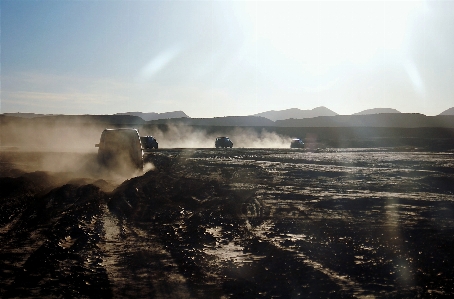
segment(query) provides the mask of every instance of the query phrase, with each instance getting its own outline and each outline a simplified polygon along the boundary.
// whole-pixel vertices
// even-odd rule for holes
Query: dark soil
[[[313,152],[295,149],[161,149],[147,153],[145,160],[148,172],[131,178],[122,178],[99,169],[94,154],[0,152],[0,298],[50,297],[73,298],[327,298],[377,297],[382,298],[448,297],[454,294],[454,159],[453,153],[391,151],[386,149],[324,150]],[[68,155],[72,163],[62,163]]]

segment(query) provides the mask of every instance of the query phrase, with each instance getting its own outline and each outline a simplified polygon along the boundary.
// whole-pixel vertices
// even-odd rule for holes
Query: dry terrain
[[[102,169],[96,164],[96,153],[25,152],[13,148],[0,151],[0,297],[119,298],[333,298],[384,298],[447,297],[454,294],[454,156],[451,152],[419,152],[410,150],[370,149],[326,149],[315,151],[283,149],[162,149],[145,153],[146,172],[130,178],[119,177]]]

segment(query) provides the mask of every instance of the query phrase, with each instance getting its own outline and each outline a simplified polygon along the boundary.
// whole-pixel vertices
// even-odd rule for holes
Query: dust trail
[[[187,287],[186,279],[179,273],[177,265],[168,252],[164,249],[163,245],[157,242],[157,238],[148,232],[121,222],[104,206],[103,220],[104,234],[104,241],[100,243],[101,248],[104,253],[103,264],[107,272],[108,278],[111,283],[113,298],[130,297],[177,298],[190,298],[190,293]],[[134,285],[129,284],[132,280],[131,275],[135,276],[133,279]],[[129,267],[134,267],[134,271],[130,271]]]
[[[157,139],[160,148],[214,148],[215,138],[221,136],[227,136],[232,140],[235,148],[288,148],[290,145],[291,137],[282,135],[263,129],[259,132],[251,128],[239,127],[227,128],[219,127],[218,132],[208,132],[208,128],[206,129],[179,124],[172,125],[167,126],[165,130],[154,128],[141,129],[141,135],[152,135]],[[213,127],[209,127],[213,130]]]
[[[103,124],[53,122],[35,121],[23,121],[17,120],[15,121],[5,121],[1,123],[2,129],[0,133],[1,141],[0,145],[4,146],[13,147],[21,151],[65,152],[76,152],[85,153],[96,152],[94,144],[99,142],[99,138],[102,131],[105,128]]]
[[[252,233],[261,239],[266,240],[281,250],[285,250],[297,255],[304,264],[328,276],[329,277],[344,290],[351,290],[355,298],[374,298],[374,296],[371,297],[370,293],[365,290],[361,288],[360,284],[359,284],[350,278],[346,276],[341,275],[333,270],[325,267],[321,264],[317,262],[312,260],[304,254],[290,248],[286,248],[282,247],[280,243],[282,240],[273,239],[269,238],[265,232],[268,232],[273,225],[273,223],[269,221],[265,221],[264,223],[254,229],[247,220],[247,225]]]
[[[21,118],[2,118],[0,134],[0,153],[11,158],[6,161],[10,164],[14,163],[14,168],[26,172],[44,171],[50,173],[60,173],[70,179],[88,178],[97,180],[102,179],[117,182],[121,182],[133,176],[141,175],[138,173],[132,173],[125,175],[127,171],[127,161],[122,161],[117,174],[102,167],[97,160],[98,149],[94,144],[99,144],[101,135],[105,127],[115,128],[121,125],[111,125],[107,122],[95,117],[69,116],[60,117],[37,117],[33,119],[25,120]],[[133,125],[124,125],[123,127],[130,127]]]
[[[243,128],[235,128],[232,134],[232,138],[234,138],[237,145],[237,147],[254,148],[288,148],[290,145],[291,138],[287,136],[280,135],[276,133],[268,131],[264,129],[259,133],[251,129]]]
[[[154,171],[156,168],[154,164],[150,162],[146,162],[148,163],[144,163],[143,169],[143,173],[149,172],[150,171]]]

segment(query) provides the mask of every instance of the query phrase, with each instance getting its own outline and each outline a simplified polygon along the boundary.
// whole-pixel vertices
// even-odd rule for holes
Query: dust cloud
[[[3,147],[7,146],[21,151],[70,152],[76,152],[93,153],[97,151],[95,144],[99,142],[100,135],[104,127],[100,125],[94,124],[75,125],[69,124],[45,124],[41,123],[37,124],[30,123],[24,124],[6,123],[2,123],[1,138]]]
[[[148,163],[144,163],[143,169],[143,173],[149,172],[150,171],[154,171],[156,168],[154,164],[150,162],[146,162]]]
[[[40,172],[47,173],[51,180],[50,184],[66,182],[94,183],[101,178],[106,181],[111,189],[111,184],[116,185],[133,176],[142,175],[138,172],[111,171],[98,163],[98,150],[95,146],[100,140],[101,133],[105,129],[104,125],[96,124],[47,124],[41,123],[37,124],[12,122],[7,124],[3,122],[1,132],[0,158],[2,165],[1,176],[11,176],[22,175],[16,171],[27,173]],[[11,161],[21,161],[15,163]]]
[[[236,148],[288,148],[292,138],[262,129],[260,132],[252,128],[236,127],[209,127],[205,128],[188,126],[180,123],[167,125],[165,129],[155,127],[139,126],[119,126],[103,124],[77,123],[21,123],[9,122],[2,123],[1,138],[1,148],[7,146],[16,150],[23,151],[68,152],[93,153],[97,152],[95,144],[99,142],[102,131],[107,128],[137,128],[141,137],[151,135],[157,139],[160,148],[214,148],[215,138],[221,136],[229,136]]]
[[[232,138],[234,138],[234,144],[236,147],[253,148],[289,148],[291,139],[287,136],[283,136],[273,132],[268,132],[267,130],[263,130],[259,133],[250,129],[236,128],[232,133]]]
[[[75,123],[46,123],[2,122],[0,152],[5,153],[4,157],[21,157],[22,164],[16,164],[15,168],[25,172],[43,171],[50,173],[64,173],[72,179],[84,178],[93,180],[101,178],[116,183],[155,170],[155,165],[146,161],[143,166],[143,171],[132,171],[127,167],[122,165],[118,167],[121,171],[116,171],[100,164],[98,160],[98,150],[94,145],[100,142],[101,132],[107,128],[118,128],[118,126],[110,126],[105,124]],[[121,126],[139,129],[140,136],[153,135],[157,140],[160,148],[215,148],[215,137],[228,136],[234,143],[234,148],[289,148],[291,138],[264,129],[260,131],[251,128],[233,127],[229,128],[221,127],[209,127],[205,128],[195,127],[179,124],[167,126],[163,128],[142,126]]]
[[[215,138],[221,136],[226,136],[230,138],[236,148],[288,148],[290,145],[291,138],[264,129],[259,132],[253,129],[238,127],[228,130],[221,130],[209,133],[207,130],[193,127],[182,124],[167,125],[166,130],[156,128],[150,129],[144,129],[140,131],[141,135],[150,135],[155,137],[159,144],[159,148],[215,148]]]
[[[214,143],[216,136],[208,134],[206,130],[201,129],[197,130],[192,127],[181,124],[177,124],[175,125],[169,125],[165,131],[157,128],[145,130],[138,130],[141,136],[149,135],[155,137],[159,145],[159,148],[203,148],[214,147]]]

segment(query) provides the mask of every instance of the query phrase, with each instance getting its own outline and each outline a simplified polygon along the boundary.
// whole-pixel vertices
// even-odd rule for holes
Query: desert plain
[[[29,151],[12,148],[0,151],[0,194],[0,296],[4,298],[52,297],[105,298],[381,298],[448,297],[454,293],[454,153],[450,151],[427,151],[410,148],[340,148],[304,149],[240,148],[226,149],[204,148],[165,148],[144,153],[145,171],[124,178],[103,170],[97,165],[96,153]]]

